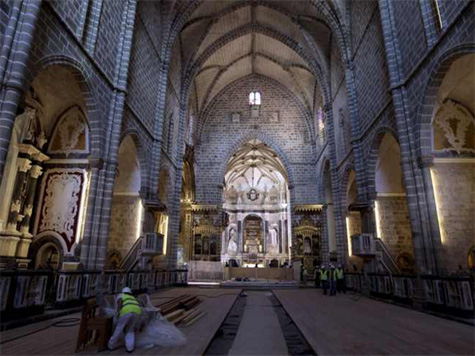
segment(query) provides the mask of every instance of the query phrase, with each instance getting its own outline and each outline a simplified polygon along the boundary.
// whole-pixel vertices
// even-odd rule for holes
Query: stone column
[[[21,234],[17,228],[18,223],[21,218],[20,213],[23,196],[24,188],[27,178],[27,173],[31,168],[31,161],[25,158],[20,158],[17,160],[18,166],[18,171],[16,177],[13,195],[9,214],[7,222],[7,231],[1,232],[0,235],[0,256],[9,257],[14,257],[16,253],[18,243],[20,240]]]
[[[413,239],[414,251],[418,272],[433,274],[438,274],[437,260],[433,253],[432,239],[434,220],[429,208],[430,202],[427,193],[427,187],[424,183],[424,174],[418,166],[418,145],[413,130],[414,115],[409,106],[409,101],[410,94],[407,89],[407,79],[402,69],[405,67],[400,54],[399,40],[394,24],[394,2],[387,0],[379,0],[382,26],[391,85],[390,89],[394,106],[401,153],[401,163],[406,191]]]
[[[106,261],[110,219],[111,204],[118,158],[118,152],[127,86],[127,79],[134,27],[137,2],[133,0],[128,0],[122,14],[122,24],[120,34],[121,39],[118,45],[116,61],[116,69],[113,82],[112,98],[110,102],[110,110],[105,137],[104,154],[98,169],[92,169],[90,196],[88,204],[88,209],[81,253],[81,261],[87,269],[102,269]]]
[[[28,180],[28,171],[32,168],[30,160],[25,158],[20,158],[17,160],[18,166],[18,171],[16,177],[15,186],[13,195],[9,214],[7,224],[7,230],[18,234],[17,226],[19,221],[24,217],[20,214],[25,195],[25,191]]]
[[[263,220],[263,239],[262,252],[264,255],[267,251],[267,237],[269,233],[269,227],[268,229],[269,223],[268,225],[268,220]]]
[[[244,253],[244,240],[243,235],[244,237],[243,230],[243,221],[239,220],[238,223],[238,232],[237,230],[238,236],[238,247],[240,247],[241,254],[242,253]]]
[[[27,188],[24,206],[22,211],[23,217],[20,227],[20,231],[23,235],[17,247],[16,256],[19,258],[26,258],[28,254],[29,247],[32,241],[32,232],[31,234],[32,226],[31,226],[33,207],[37,199],[36,195],[36,191],[38,179],[43,173],[42,167],[38,165],[33,165],[30,171]]]
[[[3,172],[18,106],[24,93],[25,87],[24,82],[25,78],[26,64],[29,58],[29,54],[41,4],[41,1],[16,1],[12,3],[12,10],[8,24],[6,29],[3,43],[0,54],[0,166],[0,182],[3,176]]]
[[[282,220],[281,218],[278,225],[279,231],[278,237],[280,238],[279,245],[279,254],[282,254],[285,249],[283,233]]]
[[[329,252],[330,252],[328,232],[328,215],[327,217],[328,204],[324,204],[322,208],[322,219],[324,223],[323,224],[321,232],[322,237],[321,238],[321,253],[320,251],[321,259],[322,263],[326,264],[329,263]],[[327,238],[324,237],[326,236]]]
[[[27,187],[23,210],[23,218],[22,222],[20,226],[20,232],[27,237],[31,237],[31,222],[33,206],[35,202],[36,195],[36,191],[38,180],[38,178],[42,175],[43,171],[42,167],[38,165],[33,165],[30,171]]]

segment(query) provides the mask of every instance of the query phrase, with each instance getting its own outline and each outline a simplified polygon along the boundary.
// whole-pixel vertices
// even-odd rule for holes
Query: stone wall
[[[12,0],[8,0],[0,2],[0,45],[2,45],[4,37],[5,30],[8,24],[8,21],[10,16],[10,12],[14,1]]]
[[[408,208],[405,196],[378,196],[377,200],[378,206],[379,225],[381,236],[379,236],[389,250],[395,261],[400,254],[405,253],[413,257],[413,246],[411,229]]]
[[[136,196],[115,195],[112,200],[111,219],[110,224],[108,244],[108,252],[116,251],[120,252],[121,258],[124,258],[137,239],[137,230],[140,205],[140,198]]]
[[[353,212],[348,213],[346,222],[347,224],[347,232],[350,238],[352,235],[361,234],[362,232],[362,222],[361,217],[359,212]],[[348,267],[349,271],[353,271],[355,266],[359,270],[361,270],[363,263],[363,259],[357,256],[349,256],[349,263]],[[351,245],[351,240],[347,242]]]
[[[460,264],[465,269],[467,265],[467,256],[470,249],[475,243],[475,163],[436,163],[432,168],[432,179],[436,200],[442,244],[442,249],[439,256],[440,257],[441,267],[449,272],[455,272]]]
[[[288,174],[293,177],[294,203],[315,203],[317,194],[316,176],[313,162],[314,158],[312,141],[306,136],[307,128],[305,115],[290,92],[269,78],[256,76],[247,78],[229,86],[215,100],[213,107],[204,121],[196,151],[196,200],[201,203],[222,204],[222,187],[226,164],[233,154],[242,144],[253,139],[259,139],[268,145],[279,154],[279,158],[283,161]],[[248,94],[254,90],[259,90],[262,95],[262,104],[260,110],[260,117],[256,119],[250,117],[250,109],[248,101]],[[239,122],[233,122],[231,115],[236,112],[240,114]],[[278,122],[271,122],[271,115],[278,111]]]

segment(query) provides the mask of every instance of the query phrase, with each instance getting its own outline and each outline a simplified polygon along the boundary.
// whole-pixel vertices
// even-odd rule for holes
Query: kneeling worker
[[[140,315],[142,314],[142,310],[136,298],[132,294],[130,287],[124,287],[122,292],[118,297],[118,310],[119,316],[116,327],[113,334],[108,343],[109,350],[111,350],[117,347],[117,343],[123,332],[125,332],[125,343],[127,352],[133,352],[135,345],[135,332],[139,325],[140,319]]]

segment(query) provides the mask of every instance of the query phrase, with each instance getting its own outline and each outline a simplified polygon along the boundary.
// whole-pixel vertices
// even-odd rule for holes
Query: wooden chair
[[[84,306],[82,313],[81,320],[78,333],[77,344],[75,352],[77,352],[89,345],[99,345],[99,351],[107,350],[107,344],[112,332],[112,318],[97,316],[98,306],[95,298],[88,300]]]

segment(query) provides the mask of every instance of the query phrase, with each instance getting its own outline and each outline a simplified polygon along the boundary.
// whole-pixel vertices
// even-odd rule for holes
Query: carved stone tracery
[[[456,102],[448,99],[441,105],[434,118],[433,125],[434,135],[440,129],[443,133],[447,142],[448,146],[441,147],[440,143],[435,142],[435,149],[443,149],[447,151],[454,151],[458,154],[465,152],[475,153],[475,148],[472,143],[467,142],[468,135],[470,131],[470,126],[472,133],[475,123],[475,119],[468,109]]]

